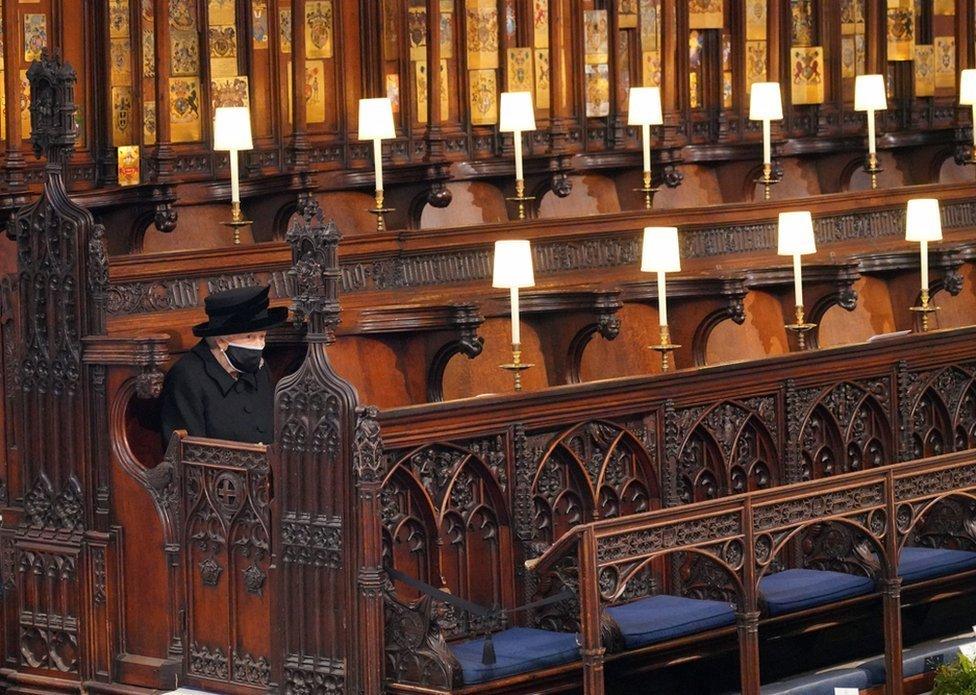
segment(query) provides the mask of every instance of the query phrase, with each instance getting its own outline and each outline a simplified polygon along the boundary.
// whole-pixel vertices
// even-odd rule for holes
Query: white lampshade
[[[536,130],[534,106],[531,92],[525,91],[523,92],[505,92],[501,93],[499,131],[504,132],[527,132]]]
[[[786,256],[804,255],[817,252],[812,217],[810,211],[780,212],[778,227],[778,254]]]
[[[678,231],[677,227],[645,227],[643,241],[641,270],[645,272],[677,272],[681,270]]]
[[[966,69],[961,72],[960,85],[960,105],[976,105],[976,69]]]
[[[214,151],[243,151],[253,149],[249,109],[245,107],[219,107],[215,110],[214,123]]]
[[[884,77],[879,74],[871,75],[857,75],[855,83],[855,111],[870,111],[887,110],[886,91]]]
[[[531,247],[529,240],[500,240],[495,242],[495,246],[493,270],[493,288],[521,288],[535,286]]]
[[[751,84],[750,107],[749,120],[780,120],[784,119],[780,86],[779,82],[759,82]]]
[[[912,199],[907,202],[906,229],[906,240],[915,242],[928,241],[938,241],[942,239],[942,231],[939,201],[935,199]]]
[[[629,91],[628,116],[628,125],[634,126],[651,125],[663,125],[663,118],[660,87],[632,87]]]
[[[375,98],[361,99],[359,103],[359,115],[358,136],[360,140],[392,139],[396,137],[392,105],[391,99],[383,97],[384,98]]]

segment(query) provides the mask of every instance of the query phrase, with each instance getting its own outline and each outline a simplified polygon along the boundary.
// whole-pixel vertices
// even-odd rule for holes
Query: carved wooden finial
[[[339,284],[341,276],[338,263],[338,246],[341,236],[333,221],[326,222],[323,212],[313,193],[306,192],[301,194],[296,216],[290,222],[286,237],[293,250],[293,264],[290,273],[294,281],[293,310],[297,320],[308,320],[308,336],[310,340],[322,340],[329,343],[334,342],[334,328],[340,321]]]
[[[45,156],[51,164],[63,164],[75,147],[79,127],[75,119],[76,107],[73,96],[77,75],[72,66],[64,61],[60,54],[44,49],[40,59],[33,62],[27,71],[30,89],[31,141],[36,157]]]

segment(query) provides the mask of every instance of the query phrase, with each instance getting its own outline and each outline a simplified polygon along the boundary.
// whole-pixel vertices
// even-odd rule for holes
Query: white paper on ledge
[[[834,690],[834,695],[859,695],[860,691],[859,688],[843,687],[835,687]]]
[[[967,644],[961,645],[960,644],[959,649],[960,653],[964,655],[968,658],[972,660],[976,660],[976,642]]]

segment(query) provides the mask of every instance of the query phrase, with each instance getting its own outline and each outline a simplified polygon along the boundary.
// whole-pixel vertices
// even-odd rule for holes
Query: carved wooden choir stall
[[[804,688],[854,687],[866,694],[923,693],[972,636],[976,605],[976,208],[972,127],[976,55],[976,3],[960,0],[0,0],[4,97],[0,118],[0,378],[0,688],[9,693],[149,694],[183,687],[237,695],[702,692],[797,692]],[[167,369],[193,346],[207,295],[262,284],[291,320],[269,331],[264,357],[275,377],[274,442],[249,444],[160,432],[160,396]],[[497,241],[518,252],[503,279],[494,265]],[[783,245],[790,223],[811,243]]]

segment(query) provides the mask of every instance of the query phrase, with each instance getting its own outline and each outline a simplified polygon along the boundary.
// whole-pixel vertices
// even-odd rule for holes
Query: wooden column
[[[362,92],[364,97],[373,98],[385,96],[383,69],[384,63],[382,53],[383,29],[381,4],[376,0],[359,0],[359,14],[363,31],[370,34],[360,33],[361,71]]]
[[[682,0],[662,0],[660,21],[661,27],[661,86],[664,123],[664,145],[676,145],[684,139],[677,132],[683,118],[682,105],[682,84],[687,85],[687,70],[681,71],[679,57],[683,55],[685,65],[687,61],[687,41],[681,43],[678,30],[678,17],[679,5],[683,4]]]
[[[305,86],[306,56],[305,43],[305,26],[306,0],[291,0],[292,20],[292,133],[289,147],[292,170],[302,171],[308,167],[308,151],[310,147],[307,136]]]
[[[867,74],[884,74],[884,68],[886,56],[886,29],[887,23],[886,0],[866,0],[865,13],[865,37],[866,47],[865,68]]]
[[[882,593],[884,620],[886,695],[900,695],[903,688],[903,660],[900,593],[902,581],[898,574],[898,534],[890,520],[896,519],[895,485],[893,472],[889,470],[885,477],[886,515],[889,521],[884,538],[884,544],[886,559],[884,570],[885,575],[880,584]]]
[[[444,119],[441,108],[440,64],[441,56],[440,0],[427,0],[426,4],[427,14],[427,43],[426,50],[428,74],[427,80],[428,90],[428,119],[425,137],[426,141],[426,161],[436,161],[443,158],[445,150],[441,124]]]
[[[4,42],[4,59],[5,73],[4,86],[7,97],[6,120],[6,153],[4,166],[7,194],[14,194],[26,190],[25,173],[26,162],[22,150],[21,115],[20,109],[15,106],[19,103],[21,91],[20,78],[20,57],[22,53],[23,31],[18,22],[17,14],[18,4],[12,0],[4,0],[3,5],[3,24],[6,36]],[[24,201],[16,200],[18,204]]]
[[[736,619],[740,656],[740,679],[743,695],[758,695],[760,691],[760,661],[758,631],[760,612],[758,608],[758,587],[756,573],[752,501],[749,497],[745,502],[745,507],[742,520],[746,559],[743,564],[743,581],[745,592],[744,598],[745,610],[737,612]]]
[[[364,693],[378,693],[383,691],[384,637],[384,615],[382,549],[382,507],[380,496],[386,468],[380,429],[376,419],[378,412],[375,407],[359,408],[353,450],[353,464],[358,492],[359,567],[358,572],[359,602],[358,620],[361,627],[358,654],[362,673],[360,685]]]
[[[157,0],[154,4],[154,42],[156,63],[155,80],[155,94],[157,106],[156,139],[157,183],[168,183],[172,177],[171,156],[170,102],[168,85],[170,72],[170,50],[168,8],[169,0]]]
[[[549,22],[550,84],[551,114],[550,125],[552,154],[558,154],[568,150],[569,130],[574,120],[575,84],[576,75],[572,48],[574,41],[572,12],[574,4],[571,0],[551,0]]]
[[[269,461],[277,483],[273,503],[273,546],[276,552],[274,573],[269,573],[273,595],[272,613],[275,617],[272,672],[281,692],[302,692],[311,687],[320,692],[352,693],[369,692],[363,683],[367,669],[359,650],[366,640],[381,641],[358,620],[361,586],[374,587],[375,571],[360,585],[361,535],[353,455],[357,423],[355,389],[333,371],[328,355],[340,317],[338,253],[339,233],[334,223],[325,221],[324,214],[313,194],[304,191],[299,197],[297,214],[288,226],[287,239],[292,246],[293,267],[306,269],[297,275],[294,296],[295,317],[307,321],[307,350],[300,368],[279,382],[275,393],[275,444],[269,448]]]
[[[596,543],[592,528],[586,527],[580,536],[578,543],[579,586],[581,617],[581,653],[583,665],[583,685],[585,695],[604,695],[604,657],[605,649],[602,643],[600,623],[600,601],[598,575],[596,560]]]
[[[175,156],[171,142],[169,82],[170,72],[170,40],[168,12],[170,0],[156,0],[153,7],[154,15],[154,41],[156,65],[155,76],[156,110],[156,184],[170,184],[173,180]],[[154,217],[154,224],[160,232],[170,232],[175,229],[177,222],[177,214],[171,190],[166,186],[162,192],[163,200],[157,204]]]

